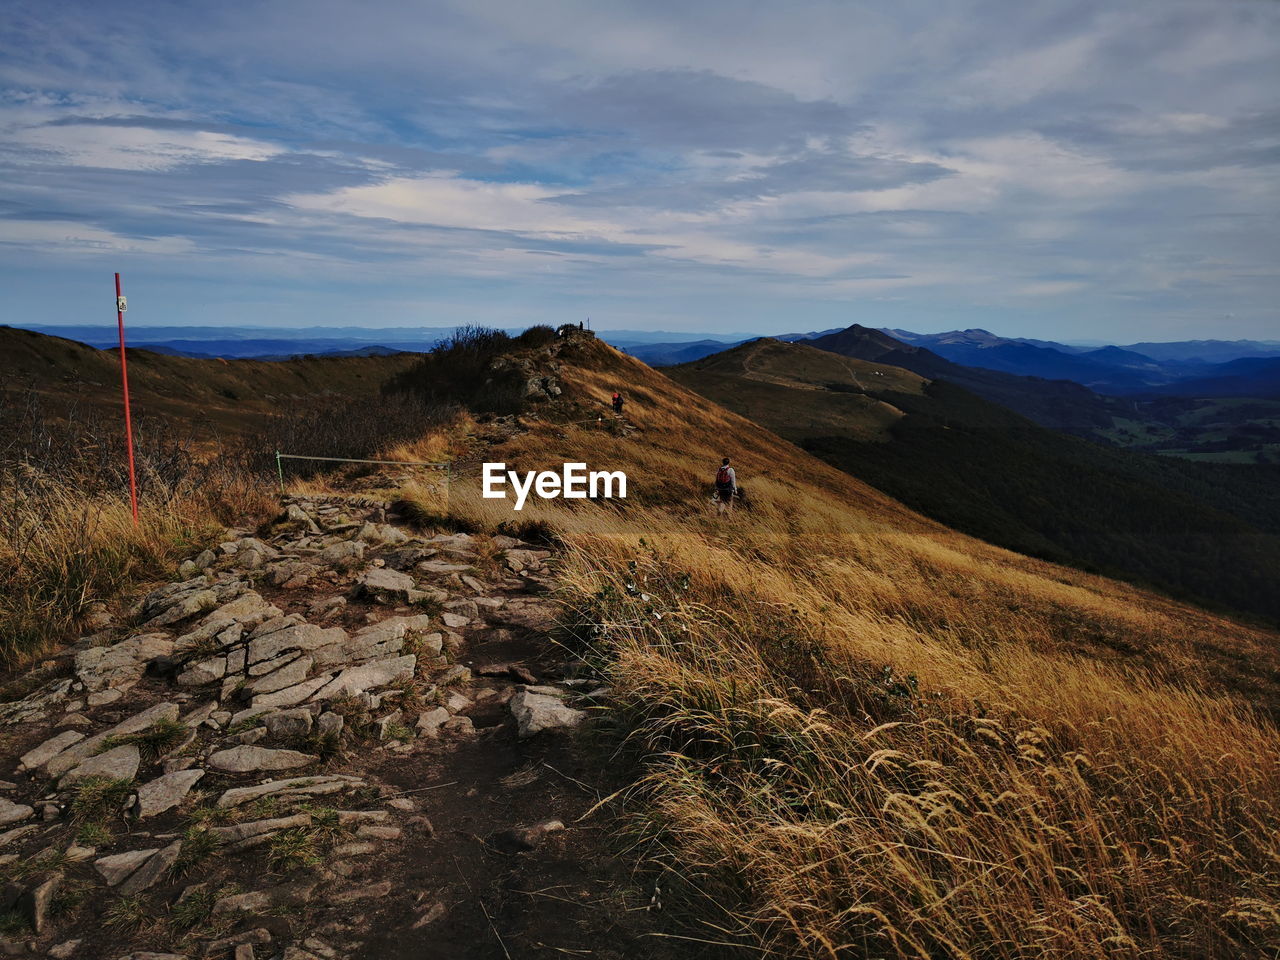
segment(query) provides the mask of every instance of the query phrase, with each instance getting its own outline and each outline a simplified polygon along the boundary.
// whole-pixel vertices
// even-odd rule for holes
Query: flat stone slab
[[[20,762],[23,768],[33,770],[42,767],[50,760],[74,744],[84,739],[84,734],[74,730],[66,730],[47,740],[22,756]]]
[[[367,690],[411,679],[416,667],[416,655],[406,655],[387,660],[374,661],[345,669],[328,684],[318,691],[312,699],[327,700],[342,696],[362,693]]]
[[[126,852],[103,857],[94,863],[95,868],[109,886],[116,886],[126,879],[156,853],[159,848],[153,848]]]
[[[241,745],[232,748],[215,752],[208,759],[208,765],[215,769],[235,773],[244,773],[293,769],[316,762],[317,758],[294,750],[267,748],[250,745]]]
[[[346,642],[347,634],[341,627],[324,628],[308,623],[298,623],[259,637],[252,635],[248,647],[248,663],[252,665],[264,661],[271,660],[290,650],[307,651],[330,644]]]
[[[50,776],[59,777],[82,761],[93,756],[109,737],[130,735],[141,731],[161,720],[176,720],[180,710],[176,703],[164,702],[154,705],[94,736],[76,743],[46,762],[46,771]]]
[[[118,890],[121,895],[130,895],[147,889],[162,879],[178,859],[181,849],[180,839],[157,851],[136,871],[119,885]]]
[[[361,778],[342,775],[319,775],[308,777],[294,777],[246,787],[234,788],[225,791],[215,804],[220,809],[232,808],[268,795],[297,796],[316,796],[337,793],[364,785],[365,781]]]
[[[141,761],[140,749],[134,744],[125,744],[85,760],[64,774],[59,781],[59,789],[64,788],[91,776],[103,776],[121,780],[132,780],[137,774]]]
[[[137,794],[136,814],[141,819],[169,810],[181,803],[197,781],[203,777],[205,770],[196,768],[167,774],[140,787]]]
[[[109,646],[91,647],[76,654],[74,671],[89,692],[129,686],[138,681],[144,673],[147,662],[156,657],[169,655],[173,648],[173,642],[166,634],[146,634],[131,638]]]

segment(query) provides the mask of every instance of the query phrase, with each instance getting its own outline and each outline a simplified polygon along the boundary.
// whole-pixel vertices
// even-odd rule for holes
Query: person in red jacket
[[[615,391],[612,396],[612,405],[616,415],[622,415],[624,401],[620,392]]]
[[[733,509],[733,498],[737,491],[736,473],[730,463],[730,458],[725,457],[716,473],[715,484],[718,513],[724,513]]]

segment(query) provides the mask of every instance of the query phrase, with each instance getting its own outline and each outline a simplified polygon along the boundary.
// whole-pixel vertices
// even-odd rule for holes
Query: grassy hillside
[[[743,416],[781,433],[794,441],[850,430],[862,440],[888,439],[890,428],[904,415],[900,409],[873,396],[871,390],[921,395],[928,381],[906,370],[771,339],[759,339],[687,365],[664,371],[685,384],[684,370],[697,370],[697,391],[724,404],[726,398],[734,398],[727,406]],[[786,409],[787,431],[778,431],[779,408]]]
[[[1111,449],[1040,427],[945,381],[926,382],[905,371],[879,377],[828,368],[822,351],[800,344],[763,341],[665,371],[674,379],[798,443],[827,462],[866,481],[945,524],[1020,552],[1154,585],[1181,595],[1280,620],[1280,476],[1271,468],[1194,464]]]
[[[128,366],[134,416],[163,418],[204,432],[241,433],[258,429],[293,403],[328,396],[352,397],[376,396],[387,379],[410,366],[418,357],[411,354],[382,357],[303,357],[277,362],[189,358],[161,354],[141,349],[128,349]],[[0,369],[4,392],[10,396],[32,389],[54,410],[64,410],[73,404],[116,413],[121,407],[118,351],[103,351],[77,342],[21,329],[0,326]]]
[[[503,368],[554,387],[513,415],[475,414],[423,429],[415,443],[383,452],[455,457],[453,483],[409,483],[399,491],[419,517],[561,538],[567,558],[558,572],[567,647],[595,666],[612,693],[601,718],[601,763],[637,771],[633,787],[608,801],[628,817],[635,851],[668,866],[654,901],[689,924],[689,935],[754,956],[938,958],[1186,958],[1234,958],[1280,954],[1280,732],[1280,636],[1131,586],[1007,551],[948,529],[758,426],[586,335],[516,346]],[[629,474],[626,501],[541,501],[516,515],[508,502],[480,497],[479,463],[497,460],[524,471],[578,461]],[[707,499],[720,456],[731,455],[751,495],[751,509],[717,518]],[[629,396],[626,420],[612,419],[606,401],[616,387]],[[148,504],[155,524],[164,518],[165,503]]]
[[[1279,637],[1120,583],[1003,551],[914,515],[887,496],[596,341],[577,341],[540,351],[537,363],[556,363],[564,395],[502,430],[481,425],[486,458],[531,470],[573,460],[628,472],[632,493],[624,505],[549,500],[514,516],[507,501],[481,500],[476,477],[462,477],[445,496],[425,486],[405,492],[426,514],[447,511],[461,524],[554,526],[572,553],[563,575],[573,644],[609,677],[625,751],[642,765],[642,777],[626,798],[642,849],[672,867],[662,886],[667,909],[686,909],[699,937],[777,955],[817,957],[1188,958],[1273,955],[1280,947],[1279,735],[1259,714],[1280,708]],[[754,507],[725,520],[708,514],[707,490],[720,455],[733,455]],[[616,385],[628,391],[630,427],[596,418]]]
[[[378,446],[417,436],[448,413],[416,400],[382,397],[384,381],[416,362],[414,355],[373,358],[301,358],[279,363],[183,358],[130,349],[129,358],[141,523],[135,525],[130,514],[117,354],[33,332],[0,328],[0,597],[0,666],[22,665],[74,631],[97,600],[106,598],[141,577],[153,576],[220,524],[255,517],[270,509],[276,449],[303,455],[365,457]],[[289,475],[305,475],[314,464],[289,460]]]

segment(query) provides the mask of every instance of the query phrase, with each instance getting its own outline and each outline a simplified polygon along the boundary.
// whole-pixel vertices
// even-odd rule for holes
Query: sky
[[[1280,337],[1280,4],[1271,0],[1058,0],[979,2],[484,0],[461,2],[261,0],[212,4],[6,0],[0,27],[0,275],[10,324],[114,322],[112,271],[123,272],[131,324],[444,326],[471,322],[505,327],[591,318],[594,327],[760,333],[816,330],[858,323],[928,332],[979,326],[1009,336],[1117,341]]]

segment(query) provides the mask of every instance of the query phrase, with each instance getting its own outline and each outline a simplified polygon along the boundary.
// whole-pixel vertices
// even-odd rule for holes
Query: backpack
[[[728,486],[732,484],[729,466],[721,466],[717,472],[715,481],[717,486]]]

